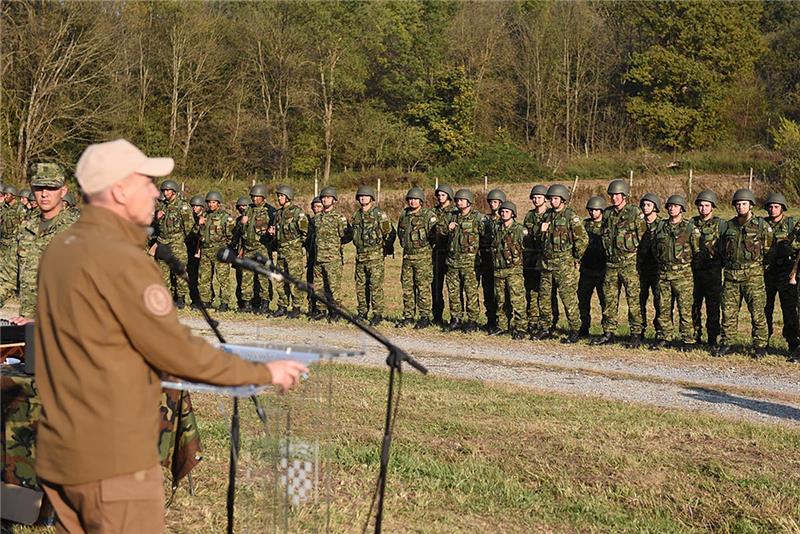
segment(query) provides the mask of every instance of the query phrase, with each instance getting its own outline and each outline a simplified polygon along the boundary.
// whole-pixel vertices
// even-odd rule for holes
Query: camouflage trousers
[[[178,300],[189,298],[189,290],[188,281],[181,277],[175,275],[171,273],[169,265],[163,261],[158,261],[162,274],[165,285],[173,294]],[[185,266],[188,261],[188,251],[185,243],[182,241],[174,243],[165,243],[171,247],[174,256]]]
[[[230,264],[221,262],[216,259],[214,252],[220,248],[221,244],[211,244],[202,250],[198,272],[198,292],[202,302],[212,302],[212,292],[220,305],[223,304],[230,306],[231,302],[231,268]]]
[[[658,327],[656,337],[660,340],[671,341],[673,336],[673,316],[672,312],[673,306],[677,305],[679,321],[679,332],[681,341],[688,344],[694,343],[694,331],[692,321],[693,281],[691,266],[687,265],[679,269],[660,272],[658,283],[659,299],[655,301]]]
[[[796,285],[789,284],[788,280],[789,272],[784,270],[773,272],[766,272],[764,277],[766,296],[765,314],[768,328],[768,336],[772,337],[773,331],[773,315],[776,297],[779,297],[783,320],[782,334],[790,349],[798,347],[798,291]]]
[[[370,308],[375,315],[383,315],[384,311],[384,260],[382,256],[380,259],[372,259],[360,261],[356,260],[354,277],[357,301],[357,313],[363,317],[367,317]]]
[[[414,319],[416,311],[420,319],[431,318],[431,293],[427,290],[433,279],[432,265],[430,255],[412,256],[404,255],[401,270],[401,281],[403,297],[403,319]]]
[[[304,257],[302,248],[295,250],[279,251],[276,260],[276,267],[289,275],[293,278],[302,279],[304,266]],[[277,295],[277,307],[286,309],[290,308],[297,309],[301,309],[301,301],[298,289],[293,287],[287,282],[276,283],[275,288]]]
[[[650,296],[652,295],[653,301],[654,312],[653,323],[657,339],[663,339],[663,329],[658,314],[660,295],[658,284],[660,275],[658,271],[653,272],[640,272],[639,277],[640,287],[639,296],[639,300],[642,318],[643,332],[647,330],[648,325],[647,310],[647,304]]]
[[[434,249],[432,255],[432,281],[431,285],[432,301],[432,308],[433,322],[441,323],[444,309],[444,293],[446,274],[448,270],[446,262],[448,251],[445,249]]]
[[[555,308],[550,297],[555,289],[563,304],[570,331],[578,331],[580,327],[580,319],[577,296],[578,274],[578,269],[571,257],[564,259],[563,265],[554,270],[542,269],[541,274],[541,279],[539,295],[539,306],[540,316],[538,325],[540,329],[552,329],[554,310],[557,306],[557,300]]]
[[[509,331],[520,332],[525,332],[528,326],[525,296],[525,288],[524,279],[521,268],[509,268],[507,269],[497,269],[494,273],[494,297],[498,310],[510,309],[511,313],[508,323],[508,327]]]
[[[579,275],[578,287],[577,291],[579,312],[581,325],[580,330],[583,333],[588,334],[591,326],[591,302],[592,294],[596,292],[601,306],[601,310],[605,308],[605,295],[603,290],[603,286],[605,275],[605,271],[598,271],[582,270]]]
[[[702,307],[705,300],[706,318],[706,330],[709,344],[715,344],[719,336],[720,330],[720,312],[722,289],[722,272],[721,267],[712,265],[705,268],[695,269],[693,275],[694,279],[693,290],[692,319],[694,330],[695,340],[699,342],[702,335]]]
[[[268,307],[271,299],[271,281],[268,276],[263,275],[259,275],[251,271],[241,269],[241,296],[243,302],[258,305],[259,301],[262,308]],[[248,257],[257,253],[272,260],[272,253],[265,247],[257,249],[245,250],[244,255]]]
[[[18,288],[18,266],[16,252],[14,243],[2,243],[0,246],[0,307],[3,306],[4,302],[14,294]]]
[[[474,263],[454,266],[449,266],[446,275],[446,281],[448,292],[449,305],[451,320],[463,321],[467,320],[477,322],[480,314],[480,309],[478,291],[478,274]]]
[[[342,300],[341,289],[343,273],[343,265],[341,261],[334,261],[330,262],[316,262],[314,266],[315,291],[322,291],[325,295],[336,303],[341,305]],[[317,303],[320,310],[326,310],[327,306],[322,302]]]
[[[528,330],[532,332],[536,330],[539,326],[540,318],[540,310],[539,297],[541,281],[541,271],[537,269],[523,269],[523,273],[527,308]],[[559,318],[559,312],[557,302],[557,296],[555,287],[553,287],[551,293],[551,299],[552,321],[551,328],[555,329],[557,323]]]
[[[485,313],[487,320],[487,325],[496,325],[498,321],[498,305],[496,300],[495,273],[492,252],[489,250],[480,250],[480,282],[482,289]]]
[[[639,300],[639,280],[635,262],[631,262],[607,267],[603,288],[606,300],[606,306],[603,311],[602,327],[605,334],[614,334],[618,325],[619,299],[622,288],[624,287],[628,306],[628,319],[631,335],[641,335],[643,330],[641,310]]]
[[[768,340],[768,329],[764,313],[765,305],[765,289],[763,271],[760,264],[755,264],[744,269],[725,269],[722,290],[722,315],[721,344],[730,345],[734,343],[738,330],[738,316],[742,301],[746,302],[751,319],[753,347],[758,348],[766,347]]]

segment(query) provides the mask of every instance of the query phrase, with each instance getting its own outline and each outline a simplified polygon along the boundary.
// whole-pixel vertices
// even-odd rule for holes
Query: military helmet
[[[552,197],[559,197],[566,202],[570,199],[570,194],[569,189],[565,186],[561,184],[553,184],[548,188],[546,196],[549,198]]]
[[[295,194],[294,190],[290,186],[284,185],[280,185],[276,190],[276,195],[282,194],[286,196],[288,200],[292,200]]]
[[[507,209],[511,211],[514,217],[516,217],[517,213],[517,208],[515,204],[515,203],[509,200],[506,200],[501,203],[499,210]]]
[[[375,190],[371,186],[365,185],[360,185],[357,190],[355,196],[356,200],[361,196],[368,196],[375,200],[376,196]]]
[[[418,199],[423,202],[425,198],[423,190],[417,186],[410,188],[405,197],[406,200],[413,199]]]
[[[653,193],[649,192],[643,195],[640,200],[640,209],[643,201],[648,201],[652,202],[655,206],[655,211],[656,213],[660,212],[660,198]]]
[[[715,209],[717,206],[718,197],[714,191],[707,189],[700,192],[697,196],[694,203],[697,205],[701,202],[710,202]]]
[[[463,188],[458,190],[455,194],[454,199],[464,199],[468,201],[471,206],[474,202],[474,195],[472,191],[468,189]]]
[[[165,202],[166,200],[166,198],[163,192],[164,191],[161,191],[158,198],[159,202]]]
[[[338,200],[337,192],[335,188],[331,186],[325,186],[320,192],[319,196],[320,198],[328,196],[333,198],[336,200]]]
[[[454,192],[451,186],[445,184],[441,184],[436,188],[435,193],[442,192],[446,193],[448,196],[450,200],[454,200],[455,196],[454,197]]]
[[[179,187],[178,184],[173,180],[169,179],[164,181],[163,181],[160,188],[161,191],[170,190],[175,191],[175,192],[179,191]]]
[[[206,207],[205,201],[201,195],[196,195],[191,197],[189,204],[194,207],[195,206]]]
[[[588,199],[586,206],[586,209],[594,209],[605,210],[606,206],[605,200],[599,196],[593,196]]]
[[[223,198],[220,192],[216,191],[209,191],[206,196],[205,199],[206,202],[212,201],[216,201],[220,203],[224,202],[223,201]]]
[[[10,194],[14,196],[19,196],[19,192],[18,191],[15,187],[11,185],[8,185],[3,188],[3,193],[6,194]]]
[[[311,207],[312,206],[315,204],[322,204],[321,198],[318,196],[314,196],[316,197],[313,197],[310,203]]]
[[[77,203],[76,204],[76,199],[74,194],[71,192],[67,192],[64,196],[62,200],[70,206],[75,207]]]
[[[36,200],[35,194],[32,190],[28,195],[27,199],[28,197],[29,202],[35,202]]]
[[[19,191],[19,197],[22,198],[28,198],[31,194],[32,193],[31,189],[26,188]]]
[[[779,204],[783,207],[783,211],[786,211],[788,208],[788,206],[784,195],[778,192],[771,192],[764,203],[764,209],[767,209],[768,204]]]
[[[506,202],[506,196],[505,192],[500,189],[495,188],[491,190],[487,193],[487,201],[498,200],[502,202]]]
[[[629,183],[622,179],[613,179],[609,184],[607,190],[607,195],[618,194],[622,194],[629,197],[630,191]]]
[[[732,205],[734,205],[740,201],[749,201],[752,206],[756,204],[755,198],[753,192],[747,188],[737,189],[732,198]]]
[[[684,212],[687,210],[686,201],[682,195],[674,194],[669,197],[666,202],[665,206],[673,205],[677,205],[681,207]]]
[[[251,197],[258,196],[267,198],[267,187],[262,184],[255,184],[250,188],[249,195]]]
[[[548,187],[544,185],[534,185],[531,190],[530,193],[529,198],[532,199],[534,195],[539,195],[546,196],[548,191]]]
[[[242,207],[243,206],[247,207],[252,205],[252,200],[248,197],[239,197],[239,198],[236,203],[237,208],[238,207]]]

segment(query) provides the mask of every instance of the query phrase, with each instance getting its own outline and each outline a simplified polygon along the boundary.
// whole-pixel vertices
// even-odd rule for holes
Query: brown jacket
[[[160,462],[157,449],[160,389],[159,370],[188,379],[223,385],[262,384],[272,381],[265,365],[242,361],[211,346],[179,323],[172,300],[163,283],[159,268],[143,251],[145,231],[104,208],[89,205],[83,211],[79,220],[68,230],[56,236],[46,250],[40,263],[36,341],[38,355],[36,379],[43,407],[37,438],[37,475],[50,482],[65,485],[89,482],[146,469]]]

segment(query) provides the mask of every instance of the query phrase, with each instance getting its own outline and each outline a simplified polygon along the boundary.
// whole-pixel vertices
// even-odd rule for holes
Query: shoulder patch
[[[529,233],[527,229],[528,228],[523,228],[522,230],[522,234],[523,236],[527,236]]]
[[[173,304],[171,295],[165,287],[161,284],[151,284],[144,289],[143,296],[143,301],[146,309],[155,316],[165,316],[172,310]]]
[[[430,219],[430,222],[435,222],[437,221],[437,217],[434,215],[432,215]]]

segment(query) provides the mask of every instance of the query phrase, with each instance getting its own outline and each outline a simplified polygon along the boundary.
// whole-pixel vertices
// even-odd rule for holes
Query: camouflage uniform
[[[528,330],[533,333],[538,328],[540,321],[540,310],[539,297],[541,278],[541,254],[542,250],[541,233],[541,227],[546,211],[540,214],[534,209],[530,209],[522,222],[528,231],[525,242],[524,255],[524,266],[523,273],[525,282],[526,300],[527,304]],[[556,292],[554,287],[551,296],[551,306],[553,322],[548,328],[555,328],[559,317]]]
[[[751,216],[749,220],[742,224],[736,216],[728,221],[724,232],[720,235],[717,246],[724,268],[724,276],[722,290],[722,320],[721,345],[731,346],[738,331],[738,316],[742,300],[746,301],[751,318],[753,346],[757,349],[765,348],[768,340],[768,329],[764,313],[765,305],[765,293],[763,264],[765,255],[772,245],[773,239],[772,227],[759,217]]]
[[[789,283],[789,276],[796,259],[796,255],[791,244],[795,226],[795,221],[793,217],[789,217],[784,214],[779,222],[773,222],[768,217],[764,219],[771,226],[773,233],[773,244],[765,255],[764,268],[764,278],[766,294],[765,312],[769,337],[773,335],[773,314],[776,296],[779,296],[783,319],[783,336],[791,351],[798,346],[798,336],[797,285]]]
[[[492,252],[494,272],[494,290],[497,309],[502,310],[510,307],[509,331],[517,333],[523,333],[527,330],[528,322],[526,313],[525,286],[523,274],[523,262],[524,242],[529,232],[524,225],[512,220],[512,225],[506,226],[502,221],[494,224],[491,234],[493,239]]]
[[[272,238],[268,232],[269,227],[273,225],[275,209],[266,202],[260,206],[250,206],[244,214],[248,221],[243,225],[242,240],[242,249],[245,256],[258,254],[271,259],[271,250]],[[249,303],[256,307],[260,301],[261,312],[265,312],[269,309],[270,295],[270,282],[268,277],[256,274],[247,270],[241,270],[242,282],[242,299],[245,304]]]
[[[158,243],[170,246],[175,257],[186,266],[188,259],[187,240],[194,225],[193,213],[190,206],[184,201],[176,193],[170,201],[164,202],[161,208],[163,216],[156,221],[156,239]],[[188,282],[184,279],[171,273],[169,265],[165,262],[159,262],[165,284],[169,288],[173,288],[175,297],[178,302],[184,301],[189,294]]]
[[[384,281],[384,258],[387,252],[394,254],[392,249],[396,235],[392,224],[387,215],[379,208],[373,205],[368,211],[359,210],[354,213],[352,220],[353,243],[356,249],[355,271],[354,275],[357,300],[357,312],[361,317],[366,318],[370,309],[376,317],[382,317],[385,308],[383,287]]]
[[[694,257],[693,272],[693,291],[692,320],[694,329],[695,341],[700,343],[702,335],[702,307],[705,300],[706,316],[706,329],[709,345],[715,345],[720,334],[720,310],[722,290],[722,263],[716,248],[720,234],[724,232],[726,221],[716,216],[712,216],[708,221],[704,221],[700,215],[692,217],[692,223],[701,233],[699,253]]]
[[[213,289],[220,306],[229,307],[231,303],[231,269],[230,264],[217,261],[216,254],[220,248],[228,246],[232,238],[236,219],[220,208],[215,211],[208,211],[204,214],[205,222],[200,228],[200,244],[201,248],[198,287],[201,300],[206,303],[211,302]]]
[[[652,222],[648,222],[645,218],[647,229],[639,245],[637,256],[637,270],[639,274],[640,289],[639,294],[639,299],[642,318],[643,331],[647,329],[648,324],[647,313],[647,303],[651,293],[653,297],[653,305],[655,310],[659,309],[660,292],[658,287],[658,283],[660,275],[658,262],[655,256],[654,249],[652,245],[653,233],[660,221],[658,217]],[[656,338],[663,339],[663,331],[659,321],[659,315],[656,311],[653,321]]]
[[[483,229],[482,216],[477,210],[472,209],[465,215],[459,212],[454,212],[439,227],[450,235],[450,248],[446,263],[447,267],[446,279],[448,294],[451,322],[464,322],[465,319],[472,323],[477,323],[480,313],[480,309],[478,293],[478,255],[479,243]],[[449,232],[448,225],[452,222],[456,224],[455,229]]]
[[[587,336],[591,325],[591,301],[592,293],[596,291],[602,309],[605,309],[605,295],[603,291],[603,284],[605,276],[606,262],[601,235],[602,221],[595,222],[590,218],[586,218],[583,222],[588,238],[588,245],[584,254],[581,259],[578,286],[578,304],[581,322],[580,333]]]
[[[6,299],[18,290],[18,268],[16,254],[17,250],[16,241],[19,229],[26,217],[27,210],[18,202],[13,205],[3,203],[0,207],[0,307],[2,307]]]
[[[301,208],[291,203],[287,203],[276,211],[274,224],[277,249],[277,267],[294,278],[302,279],[304,264],[303,244],[308,237],[309,221],[308,217]],[[278,298],[278,309],[286,309],[291,306],[294,310],[300,310],[300,300],[298,296],[288,283],[280,283],[275,285]]]
[[[437,216],[433,210],[422,208],[413,211],[409,208],[405,208],[399,219],[397,233],[403,252],[403,257],[401,271],[401,281],[403,296],[403,319],[413,320],[415,316],[415,307],[420,319],[430,319],[432,311],[431,294],[427,290],[433,279],[432,264],[432,242],[434,238],[437,221]]]
[[[487,321],[487,328],[497,325],[498,319],[498,309],[495,293],[495,269],[493,256],[494,236],[494,231],[500,220],[499,214],[494,213],[484,215],[483,222],[484,227],[481,233],[481,240],[479,248],[480,264],[480,282],[483,289],[484,305]]]
[[[341,294],[342,270],[344,262],[343,245],[352,241],[353,234],[351,225],[343,215],[335,207],[328,211],[323,211],[315,216],[315,230],[316,262],[314,268],[315,289],[319,290],[321,286],[327,296],[337,303],[341,305]],[[326,306],[322,303],[317,304],[323,311]]]
[[[658,289],[661,297],[656,301],[658,320],[657,340],[670,341],[673,334],[672,303],[676,302],[679,316],[679,331],[682,342],[686,345],[694,344],[694,332],[691,319],[693,287],[692,267],[693,259],[700,249],[701,234],[691,221],[685,218],[675,225],[668,220],[659,220],[652,234],[651,248],[659,270]]]
[[[632,336],[641,336],[643,332],[642,316],[639,301],[639,282],[636,264],[638,246],[648,228],[639,207],[627,203],[624,208],[618,211],[612,206],[604,210],[602,229],[602,238],[607,260],[606,274],[603,288],[606,299],[606,306],[603,311],[603,319],[602,323],[604,334],[614,335],[618,322],[619,301],[620,289],[624,286],[626,293],[630,331]]]
[[[578,273],[578,264],[588,245],[588,236],[581,220],[571,208],[566,207],[559,211],[548,209],[543,220],[548,229],[542,231],[541,280],[539,295],[539,306],[540,312],[539,327],[542,332],[552,330],[553,309],[550,296],[555,287],[563,303],[570,331],[578,332],[580,328],[580,318],[577,297]]]
[[[436,236],[433,243],[432,256],[432,309],[433,321],[441,324],[444,307],[444,291],[446,275],[448,269],[447,264],[447,260],[450,248],[450,235],[445,232],[437,232]],[[436,218],[438,222],[449,221],[451,216],[458,211],[451,202],[445,209],[437,205],[433,210]]]

